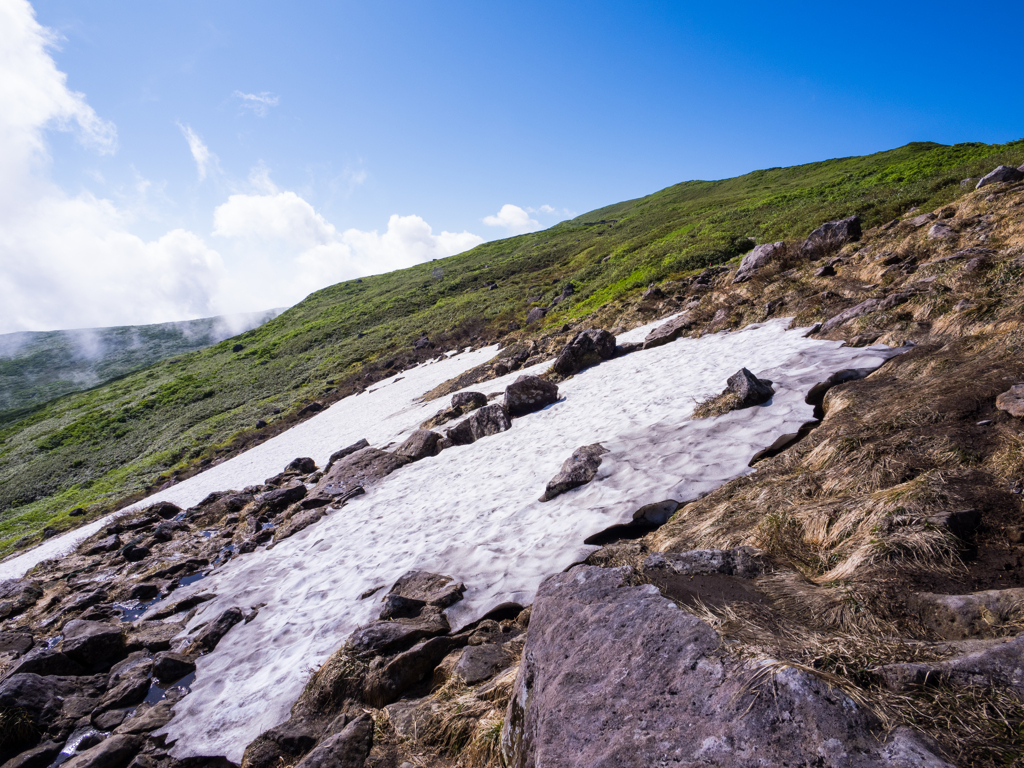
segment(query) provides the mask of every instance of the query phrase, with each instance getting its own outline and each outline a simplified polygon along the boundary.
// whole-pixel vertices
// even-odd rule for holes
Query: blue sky
[[[1017,39],[1024,13],[1021,3],[862,3],[844,8],[819,4],[362,2],[166,2],[136,3],[0,0],[0,78],[19,87],[0,86],[0,149],[15,159],[0,164],[0,302],[0,332],[160,321],[288,305],[323,285],[458,252],[476,243],[551,225],[570,216],[693,178],[723,178],[762,168],[879,151],[917,140],[1003,142],[1024,136]]]

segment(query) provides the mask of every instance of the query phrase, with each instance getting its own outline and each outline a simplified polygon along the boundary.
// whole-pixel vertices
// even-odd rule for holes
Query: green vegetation
[[[577,290],[545,317],[545,328],[582,318],[607,305],[635,298],[646,285],[737,258],[751,243],[803,237],[823,221],[858,213],[868,228],[891,220],[915,205],[930,211],[961,194],[960,179],[981,176],[997,165],[1024,163],[1024,140],[1005,145],[917,143],[876,155],[759,171],[729,180],[684,182],[646,197],[599,209],[541,232],[489,243],[459,255],[392,273],[338,284],[315,293],[274,320],[230,340],[153,365],[86,392],[66,395],[0,422],[0,553],[19,547],[44,527],[67,528],[75,522],[63,513],[84,506],[93,516],[223,452],[259,440],[256,420],[287,422],[301,406],[331,391],[336,398],[416,358],[411,345],[425,332],[440,350],[493,339],[507,332],[510,321],[522,325],[532,306],[547,306],[570,280]]]
[[[279,314],[281,310],[269,310],[264,312],[148,325],[42,332],[0,333],[0,425],[16,421],[31,412],[31,408],[61,395],[97,386],[161,360],[205,348],[243,330],[253,328]]]

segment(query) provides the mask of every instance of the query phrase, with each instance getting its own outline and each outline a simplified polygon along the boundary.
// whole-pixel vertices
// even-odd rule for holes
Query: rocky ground
[[[589,325],[541,338],[514,337],[495,360],[435,389],[436,398],[550,358],[550,373],[516,382],[499,398],[460,393],[402,445],[386,451],[361,443],[339,450],[323,468],[301,457],[259,486],[214,494],[187,511],[165,503],[117,520],[66,557],[41,563],[25,578],[0,584],[0,756],[8,767],[174,768],[228,763],[222,757],[175,759],[162,729],[194,676],[195,660],[259,611],[234,608],[186,634],[184,627],[208,593],[174,594],[222,563],[294,535],[407,464],[508,429],[509,421],[553,401],[559,380],[635,348],[615,343],[615,333],[658,317],[674,316],[646,338],[647,347],[787,315],[826,338],[914,347],[870,375],[843,371],[807,394],[819,419],[758,458],[757,470],[682,508],[650,514],[651,524],[610,535],[586,562],[546,579],[530,608],[501,610],[453,633],[444,614],[465,589],[446,575],[414,571],[363,596],[380,604],[379,618],[359,629],[310,677],[288,720],[259,736],[245,751],[243,766],[482,766],[493,765],[920,766],[1024,764],[1024,513],[1024,365],[1020,361],[1024,236],[1024,173],[1006,168],[938,211],[917,211],[863,233],[856,218],[827,223],[802,242],[757,245],[736,268],[710,268],[688,280],[651,287],[637,303],[604,307]],[[772,386],[741,370],[721,395],[696,410],[695,417],[711,417],[770,398]],[[581,445],[549,484],[544,497],[570,492],[594,478],[603,449]]]

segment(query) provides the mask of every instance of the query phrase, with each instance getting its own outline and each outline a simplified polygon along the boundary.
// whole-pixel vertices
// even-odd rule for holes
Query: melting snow
[[[175,600],[197,590],[218,594],[193,617],[190,627],[211,620],[228,608],[266,604],[252,622],[235,626],[212,653],[200,658],[192,693],[176,705],[176,716],[166,728],[177,756],[221,755],[240,763],[245,746],[260,733],[286,719],[310,668],[323,662],[356,627],[376,617],[380,595],[361,601],[357,597],[371,586],[392,584],[403,572],[416,567],[449,575],[467,584],[466,598],[447,611],[453,628],[461,627],[503,603],[530,604],[541,579],[585,558],[595,547],[582,544],[586,537],[630,520],[637,509],[652,502],[692,500],[747,472],[751,456],[813,418],[804,395],[816,383],[843,368],[875,368],[900,351],[882,347],[858,349],[804,337],[804,330],[787,331],[784,318],[735,332],[688,339],[602,363],[559,385],[563,399],[542,411],[514,420],[510,430],[399,469],[368,493],[280,544],[230,561],[194,587],[175,593]],[[420,366],[370,393],[344,399],[310,420],[240,456],[149,499],[193,505],[211,491],[242,487],[274,474],[295,456],[311,456],[322,466],[332,452],[363,437],[378,447],[403,438],[448,401],[420,403],[415,398],[436,384],[491,357],[493,347]],[[743,366],[774,383],[776,394],[768,404],[707,420],[687,421],[696,403],[723,390],[726,378]],[[598,441],[608,448],[595,481],[546,503],[537,501],[547,482],[576,447]],[[500,391],[522,373],[540,373],[544,365],[469,388],[487,393]],[[620,336],[619,341],[642,340],[650,325]]]

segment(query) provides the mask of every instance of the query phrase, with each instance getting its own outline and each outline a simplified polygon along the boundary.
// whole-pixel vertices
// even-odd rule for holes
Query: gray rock
[[[352,454],[369,446],[369,444],[364,437],[355,443],[335,452],[329,457],[328,468],[336,462]]]
[[[3,674],[32,673],[45,676],[55,675],[72,676],[85,674],[86,671],[82,665],[71,659],[62,652],[44,647],[37,647],[20,658]]]
[[[509,768],[543,765],[552,768],[592,766],[641,767],[672,764],[726,768],[792,765],[919,768],[951,768],[911,733],[901,730],[883,745],[875,735],[879,722],[842,693],[813,676],[794,668],[771,668],[722,653],[721,639],[711,628],[664,597],[652,586],[627,587],[628,570],[579,566],[543,581],[534,603],[526,645],[502,731],[500,751]],[[771,695],[765,695],[749,682],[758,674],[771,683]]]
[[[145,509],[146,514],[154,514],[166,520],[172,519],[178,515],[183,511],[179,506],[167,501],[162,501]]]
[[[513,664],[515,660],[514,655],[502,645],[492,644],[484,644],[466,647],[453,669],[453,674],[459,677],[468,685],[473,686],[489,679],[502,670],[507,668]]]
[[[1024,171],[1010,166],[1001,165],[980,179],[975,188],[979,189],[984,186],[995,183],[1014,182],[1021,180],[1024,176]]]
[[[94,544],[82,550],[82,554],[88,556],[93,556],[118,550],[122,545],[121,538],[115,534],[102,538]]]
[[[393,452],[398,456],[408,459],[413,462],[429,457],[436,456],[440,451],[438,444],[442,437],[440,434],[426,429],[418,429]]]
[[[547,314],[547,309],[542,307],[533,307],[528,314],[526,320],[527,324],[539,323]]]
[[[119,734],[131,734],[140,735],[149,733],[163,727],[172,719],[174,702],[165,700],[147,709],[139,708],[132,717],[124,721],[117,727],[115,732]]]
[[[592,481],[596,475],[602,461],[601,456],[609,451],[599,444],[595,443],[590,445],[577,448],[570,457],[562,465],[561,469],[548,483],[540,501],[548,501],[568,491],[586,484]]]
[[[370,705],[379,708],[394,702],[405,692],[430,676],[437,665],[452,651],[466,644],[466,637],[440,636],[421,641],[408,650],[395,655],[382,667],[371,671],[364,682],[363,698]]]
[[[332,501],[334,497],[320,497],[316,500],[325,502],[313,508],[306,509],[293,515],[273,532],[274,541],[281,541],[294,535],[317,522],[327,514],[325,506]],[[251,539],[254,551],[256,544]]]
[[[125,642],[120,627],[108,623],[76,619],[69,622],[64,626],[64,638],[62,642],[61,649],[67,657],[87,668],[96,670],[107,669],[115,662],[126,655]]]
[[[562,376],[572,375],[589,366],[611,359],[615,356],[615,337],[607,331],[602,329],[588,329],[577,333],[563,349],[552,365],[552,370]]]
[[[865,301],[839,313],[831,318],[822,325],[820,332],[825,333],[851,320],[874,311],[879,308],[880,301],[877,299],[867,299]]]
[[[466,413],[472,410],[486,406],[488,401],[487,396],[479,392],[467,391],[453,394],[451,400],[451,407],[463,409],[461,413]]]
[[[483,437],[500,433],[512,427],[508,413],[502,404],[492,404],[475,411],[465,419],[445,432],[454,445],[465,445],[470,444]]]
[[[727,380],[727,390],[739,398],[738,408],[749,408],[766,402],[776,393],[770,381],[761,380],[744,367],[732,376]]]
[[[144,699],[150,688],[151,682],[152,662],[147,660],[127,669],[124,673],[112,675],[109,684],[109,689],[104,695],[101,702],[101,708],[106,709],[128,707],[139,703]]]
[[[14,757],[3,764],[3,768],[47,768],[60,753],[62,748],[61,744],[51,741],[47,741]]]
[[[95,746],[75,756],[63,764],[64,768],[124,768],[135,756],[143,746],[142,738],[133,735],[119,734],[106,739]]]
[[[271,512],[282,510],[291,504],[301,500],[306,496],[307,492],[305,485],[300,482],[295,482],[294,484],[275,490],[266,493],[262,495],[262,500],[265,508]]]
[[[339,733],[324,740],[301,761],[296,768],[362,768],[372,748],[373,743],[374,721],[368,714],[364,714],[351,722]]]
[[[733,280],[734,284],[748,281],[759,271],[772,262],[783,259],[786,254],[786,246],[784,240],[773,243],[759,245],[745,255],[741,262],[736,275]]]
[[[11,631],[9,632],[0,632],[0,654],[22,655],[31,649],[35,643],[32,635],[25,632]]]
[[[41,676],[33,673],[21,673],[12,675],[0,682],[0,707],[7,709],[24,709],[38,722],[52,719],[53,715],[60,709],[60,701],[58,697],[64,693],[58,678]]]
[[[213,650],[220,641],[234,625],[243,620],[244,615],[241,609],[237,607],[232,607],[224,612],[216,619],[204,628],[189,647],[189,653],[208,653]]]
[[[915,228],[919,228],[929,223],[937,218],[935,214],[929,212],[912,218],[908,220],[908,223]]]
[[[169,649],[171,639],[181,631],[182,625],[171,622],[153,622],[147,621],[136,627],[129,628],[126,638],[126,651],[131,652],[145,649],[155,653]]]
[[[642,567],[645,574],[651,571],[666,569],[680,575],[690,576],[716,574],[727,575],[745,579],[751,579],[766,573],[767,563],[763,552],[753,547],[745,546],[727,550],[694,550],[681,553],[655,553],[649,556]]]
[[[422,639],[448,634],[450,627],[444,614],[432,614],[412,620],[376,621],[355,630],[349,638],[348,644],[354,654],[364,656],[390,652],[413,644]]]
[[[10,579],[0,582],[0,620],[11,618],[18,615],[35,604],[43,594],[43,590],[37,581],[26,579]]]
[[[120,725],[125,719],[127,715],[127,710],[121,709],[109,710],[111,711],[93,713],[91,720],[91,724],[97,731],[108,732],[112,731]]]
[[[848,243],[860,240],[861,234],[861,222],[858,216],[852,216],[841,220],[826,222],[811,233],[801,247],[801,253],[804,257],[813,259],[822,257]]]
[[[920,593],[911,596],[907,606],[916,614],[923,625],[937,636],[946,640],[960,640],[981,637],[989,637],[998,632],[1001,624],[1009,620],[1024,602],[1024,588],[1013,588],[1002,590],[992,590],[963,595],[946,595],[930,593]]]
[[[410,570],[401,576],[390,589],[388,594],[400,596],[442,609],[447,607],[462,599],[466,586],[460,582],[454,582],[451,577],[420,570]]]
[[[906,292],[896,292],[885,297],[877,306],[877,311],[888,311],[904,303],[910,299],[913,294]]]
[[[642,349],[652,349],[670,343],[692,327],[694,322],[689,313],[684,312],[677,317],[652,330],[645,338]]]
[[[398,594],[387,594],[383,599],[383,604],[379,616],[381,620],[401,618],[411,618],[419,615],[421,611],[427,604],[425,601],[414,598],[405,597]]]
[[[516,418],[541,409],[552,403],[556,402],[558,398],[558,386],[552,382],[547,381],[536,376],[523,375],[507,387],[504,394],[504,405],[511,418]]]
[[[1000,410],[1004,411],[1015,417],[1024,417],[1024,385],[1015,385],[1005,392],[997,396],[996,401],[996,407]]]
[[[195,662],[189,657],[179,653],[167,651],[159,653],[153,658],[153,674],[160,681],[166,683],[173,682],[196,670]]]
[[[311,494],[315,496],[341,496],[358,487],[369,488],[394,471],[410,462],[406,458],[371,447],[367,447],[356,451],[332,464]]]
[[[830,264],[826,264],[814,272],[814,276],[819,278],[835,276],[837,274],[835,268]]]
[[[284,468],[284,472],[295,472],[304,475],[314,472],[317,468],[315,461],[309,457],[300,457],[294,459]]]
[[[927,236],[930,240],[943,239],[956,236],[956,232],[946,224],[942,222],[938,222],[929,229]]]

